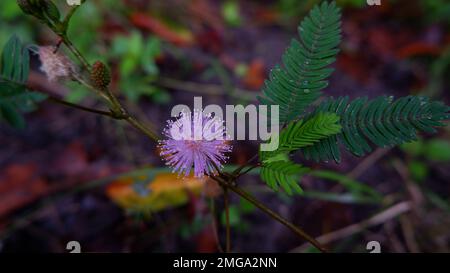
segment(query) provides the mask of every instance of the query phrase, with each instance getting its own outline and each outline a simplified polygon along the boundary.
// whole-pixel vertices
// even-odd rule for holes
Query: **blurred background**
[[[45,102],[34,112],[26,115],[27,127],[21,131],[1,122],[0,130],[0,252],[68,252],[66,246],[69,241],[79,241],[82,252],[219,252],[224,241],[224,214],[220,189],[212,181],[194,181],[188,185],[164,168],[154,143],[124,123]],[[154,122],[162,130],[173,106],[180,103],[192,105],[194,95],[202,96],[204,104],[246,104],[255,102],[269,70],[278,62],[292,38],[297,37],[297,25],[318,0],[168,0],[162,1],[128,0],[88,0],[74,16],[68,35],[90,62],[100,59],[111,66],[113,77],[112,89],[141,120]],[[345,152],[341,164],[307,162],[298,154],[298,161],[316,170],[301,182],[305,195],[292,197],[270,191],[255,173],[242,178],[241,185],[266,204],[314,236],[320,236],[332,252],[367,252],[366,245],[370,240],[380,242],[382,252],[450,252],[450,128],[442,128],[437,135],[424,135],[416,142],[391,149],[377,149],[365,158],[357,158]],[[363,0],[337,0],[343,11],[343,40],[335,71],[325,92],[329,96],[374,97],[381,95],[426,95],[449,104],[450,32],[450,0],[381,0],[381,6],[370,6]],[[250,204],[233,195],[230,211],[232,230],[232,249],[236,252],[310,252],[315,251],[283,226],[273,221]],[[27,44],[55,45],[59,39],[36,20],[21,13],[15,0],[2,0],[0,4],[0,47],[14,34]],[[29,84],[61,98],[95,108],[100,103],[85,89],[76,83],[50,84],[39,70],[39,59],[33,55]],[[245,163],[258,150],[258,142],[235,142],[230,165]],[[59,7],[67,11],[69,7],[63,0],[57,0]]]

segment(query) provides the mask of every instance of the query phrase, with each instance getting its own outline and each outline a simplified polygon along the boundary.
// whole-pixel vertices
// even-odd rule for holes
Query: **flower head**
[[[159,146],[161,150],[160,154],[166,162],[166,164],[172,167],[174,172],[178,172],[181,175],[188,176],[192,168],[194,169],[194,176],[197,177],[213,174],[217,168],[221,168],[223,163],[229,158],[224,153],[231,152],[232,146],[226,142],[226,130],[222,122],[219,118],[204,114],[202,110],[194,110],[194,113],[187,112],[182,112],[179,118],[175,121],[169,120],[164,132],[168,139],[160,141]]]
[[[51,82],[56,82],[60,80],[65,80],[74,78],[77,74],[77,69],[75,65],[64,55],[58,52],[54,52],[54,48],[51,46],[45,46],[43,47],[39,47],[39,54],[40,60],[42,64],[41,69],[47,76],[48,80]]]

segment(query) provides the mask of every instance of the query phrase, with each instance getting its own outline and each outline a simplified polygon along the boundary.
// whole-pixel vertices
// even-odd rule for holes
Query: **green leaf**
[[[271,72],[269,78],[265,83],[263,90],[263,96],[258,98],[262,104],[271,105],[279,105],[280,109],[280,122],[285,123],[293,120],[304,113],[305,109],[309,106],[321,96],[321,92],[328,84],[327,80],[333,71],[329,66],[335,61],[341,39],[341,16],[340,9],[336,6],[335,2],[328,3],[325,1],[320,5],[316,5],[306,17],[300,25],[298,29],[300,40],[292,40],[291,45],[282,56],[283,66],[277,65]]]
[[[1,104],[3,105],[0,105],[1,117],[5,120],[12,126],[16,128],[21,129],[25,128],[25,121],[20,113],[17,112],[15,108],[10,105],[4,104],[6,105]]]
[[[292,195],[294,192],[300,195],[303,191],[298,184],[300,181],[300,177],[309,170],[309,169],[302,166],[289,161],[276,161],[278,162],[263,163],[260,174],[261,178],[269,187],[275,191],[278,191],[281,186],[287,194]]]
[[[29,73],[29,52],[27,48],[23,46],[18,37],[14,35],[7,43],[2,51],[0,73],[0,105],[1,117],[11,125],[16,128],[25,128],[25,122],[20,113],[29,112],[35,110],[37,102],[44,100],[46,96],[40,93],[27,91],[26,87],[26,83]]]
[[[18,54],[21,54],[21,46],[18,37],[14,34],[6,44],[2,52],[1,63],[1,72],[2,78],[14,81],[20,81],[20,73],[16,72],[20,70],[22,66],[20,62],[21,58]],[[19,77],[16,76],[19,74]]]
[[[326,100],[317,107],[312,115],[318,112],[333,112],[340,116],[340,123],[342,127],[342,131],[340,134],[331,136],[311,146],[303,148],[302,151],[307,159],[312,159],[316,161],[324,161],[333,160],[340,162],[340,152],[338,144],[342,143],[347,150],[357,156],[362,156],[372,151],[371,143],[377,146],[384,147],[390,147],[412,141],[417,140],[417,132],[421,131],[429,133],[436,133],[435,127],[444,126],[443,121],[450,118],[449,112],[450,108],[443,103],[438,101],[430,101],[427,97],[415,96],[408,96],[399,98],[394,101],[392,97],[382,96],[370,101],[365,98],[358,98],[349,103],[348,97],[341,97],[337,99],[330,98]]]
[[[303,120],[292,122],[280,132],[279,139],[279,146],[277,150],[272,152],[266,152],[262,151],[260,154],[261,160],[264,161],[281,153],[288,153],[309,146],[313,145],[323,139],[339,133],[341,129],[341,125],[339,125],[339,116],[333,113],[318,113],[307,120]]]

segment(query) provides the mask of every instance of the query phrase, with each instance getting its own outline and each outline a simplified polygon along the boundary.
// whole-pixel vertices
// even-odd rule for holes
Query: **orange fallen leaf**
[[[148,194],[138,194],[133,186],[135,182],[135,178],[131,177],[120,179],[110,184],[106,190],[106,194],[117,204],[124,209],[136,212],[142,212],[146,213],[159,211],[170,208],[186,204],[189,200],[191,194],[198,196],[204,191],[208,195],[216,195],[219,191],[210,189],[211,183],[207,178],[200,179],[192,176],[185,178],[179,178],[177,174],[167,173],[162,173],[155,176],[154,180],[147,185]]]

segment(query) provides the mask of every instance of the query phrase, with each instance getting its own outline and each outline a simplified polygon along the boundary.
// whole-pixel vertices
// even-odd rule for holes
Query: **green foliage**
[[[110,58],[119,60],[120,84],[120,88],[131,102],[137,102],[141,97],[145,96],[151,98],[154,102],[161,103],[166,103],[170,100],[170,96],[166,91],[162,90],[151,84],[159,75],[159,70],[156,64],[156,58],[161,52],[161,41],[156,37],[150,37],[145,40],[139,32],[133,32],[128,36],[118,36],[114,38]]]
[[[433,102],[425,97],[411,96],[400,98],[394,101],[392,97],[382,96],[370,101],[365,98],[359,98],[350,102],[348,97],[326,99],[309,114],[305,111],[321,96],[321,92],[328,84],[328,79],[333,70],[328,66],[335,61],[341,36],[340,22],[341,14],[335,3],[324,2],[315,6],[299,26],[300,41],[294,40],[282,58],[284,66],[277,66],[272,70],[263,90],[263,96],[258,98],[262,104],[280,105],[280,124],[288,124],[279,134],[279,148],[272,152],[260,152],[260,161],[262,162],[261,177],[272,189],[277,190],[281,184],[287,193],[299,192],[297,181],[304,169],[288,159],[290,153],[301,150],[307,159],[318,161],[341,160],[339,144],[343,144],[347,150],[356,155],[361,156],[372,151],[372,145],[388,147],[416,140],[418,131],[435,133],[434,127],[444,126],[442,121],[450,118],[449,107],[441,102]],[[349,196],[332,196],[321,193],[309,192],[310,196],[319,196],[325,199],[347,201]],[[352,195],[351,199],[363,202],[376,200],[375,196]],[[338,181],[347,186],[359,185],[340,177]],[[433,157],[442,159],[442,153],[436,152]],[[283,1],[287,4],[297,3],[296,1]],[[418,170],[418,175],[424,171]],[[350,194],[355,193],[354,188]]]
[[[266,152],[261,152],[261,159],[266,160],[280,153],[287,153],[295,151],[299,149],[313,145],[323,139],[327,138],[340,132],[341,128],[339,124],[339,116],[333,113],[319,113],[307,120],[303,120],[291,122],[288,126],[281,131],[279,136],[279,146],[276,151]]]
[[[294,192],[300,194],[303,192],[298,184],[301,176],[309,170],[309,169],[301,166],[290,161],[275,161],[277,162],[263,163],[260,174],[262,180],[266,182],[269,187],[278,192],[279,187],[281,186],[287,194],[291,195]]]
[[[341,14],[339,9],[333,1],[331,4],[324,2],[320,5],[315,6],[307,17],[303,20],[298,29],[300,37],[300,41],[293,39],[290,46],[282,57],[283,61],[283,67],[277,66],[271,71],[269,80],[266,81],[263,90],[264,97],[259,97],[261,104],[276,105],[280,105],[280,121],[283,123],[296,119],[299,115],[303,114],[304,110],[321,95],[321,90],[325,88],[328,84],[327,78],[331,75],[334,69],[327,67],[333,63],[339,50],[338,48],[341,38],[341,31],[340,24]]]
[[[301,193],[302,191],[298,184],[300,176],[306,172],[308,168],[303,168],[302,166],[289,161],[288,154],[301,148],[313,145],[323,139],[339,133],[342,127],[338,124],[339,118],[336,114],[330,113],[319,113],[306,121],[302,120],[292,122],[280,132],[279,139],[279,146],[277,150],[273,151],[260,151],[260,157],[263,162],[261,170],[261,179],[266,182],[268,186],[277,191],[280,185],[288,194],[292,194],[292,192]]]
[[[0,77],[0,116],[12,126],[18,128],[25,128],[25,121],[20,113],[25,112],[29,112],[35,109],[36,102],[42,101],[46,98],[43,94],[27,92],[25,84],[28,78],[29,70],[29,52],[27,48],[22,45],[20,40],[15,36],[13,36],[4,47],[1,58]]]
[[[417,131],[432,133],[436,132],[435,127],[444,125],[443,120],[449,119],[449,107],[441,102],[431,101],[425,97],[411,96],[403,97],[393,101],[392,97],[382,96],[370,101],[365,98],[358,98],[349,103],[348,97],[343,97],[336,99],[331,98],[326,100],[317,107],[314,111],[319,113],[324,111],[337,113],[341,118],[342,132],[337,135],[329,137],[312,146],[303,148],[303,153],[307,159],[313,159],[317,161],[334,159],[336,162],[340,162],[340,153],[338,143],[344,144],[345,148],[356,156],[362,156],[372,150],[369,141],[377,146],[384,147],[389,147],[407,142],[412,141],[417,139]]]

